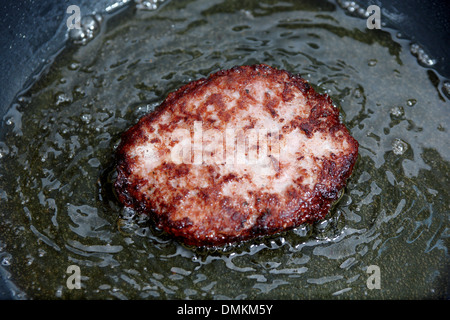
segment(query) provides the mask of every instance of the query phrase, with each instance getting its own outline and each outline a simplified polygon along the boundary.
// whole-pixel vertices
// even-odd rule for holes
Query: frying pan
[[[66,21],[67,17],[66,8],[70,5],[78,5],[81,9],[83,14],[95,12],[102,12],[106,8],[120,1],[109,0],[93,1],[45,0],[37,2],[30,0],[22,1],[6,1],[0,6],[2,18],[0,22],[1,36],[0,85],[1,89],[0,102],[0,115],[4,114],[14,97],[24,86],[36,72],[46,59],[63,46],[67,34]],[[363,0],[357,1],[361,8],[366,8],[372,4],[378,5],[381,9],[383,25],[398,30],[407,38],[418,43],[437,60],[435,68],[447,79],[450,74],[450,48],[448,41],[450,34],[450,6],[447,1],[441,0],[428,1],[412,0],[405,1],[397,0],[390,1],[386,0]]]
[[[91,1],[85,0],[44,0],[38,1],[25,0],[21,1],[4,1],[0,6],[1,15],[0,24],[0,56],[0,118],[4,115],[14,99],[20,91],[29,86],[38,75],[46,60],[62,48],[67,37],[66,21],[67,17],[66,10],[69,5],[78,5],[82,10],[82,15],[94,12],[101,12],[119,2],[114,0]],[[390,28],[397,30],[406,38],[420,45],[435,61],[434,69],[445,78],[450,78],[450,6],[447,1],[395,0],[361,0],[356,2],[360,7],[365,8],[374,4],[381,8],[383,27]],[[0,299],[8,299],[12,297],[2,278],[0,284]]]
[[[96,12],[103,12],[105,8],[112,5],[118,1],[108,0],[90,1],[48,0],[40,1],[26,0],[24,1],[3,1],[0,5],[1,14],[0,25],[2,32],[0,36],[0,50],[1,54],[0,71],[0,117],[4,115],[17,93],[33,81],[46,60],[65,44],[67,33],[66,21],[67,17],[66,10],[69,5],[78,5],[81,9],[81,15]],[[11,299],[12,295],[10,290],[6,288],[4,276],[0,276],[0,299]]]

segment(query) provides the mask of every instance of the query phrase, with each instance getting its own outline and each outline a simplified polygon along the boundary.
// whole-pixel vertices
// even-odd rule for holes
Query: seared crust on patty
[[[170,94],[156,110],[140,119],[138,123],[124,133],[117,151],[117,177],[115,187],[120,203],[141,213],[149,214],[157,226],[186,244],[197,246],[219,245],[277,233],[324,218],[351,174],[358,152],[358,143],[339,120],[339,112],[328,96],[319,94],[301,77],[264,65],[238,67],[217,72],[206,78],[191,82]]]

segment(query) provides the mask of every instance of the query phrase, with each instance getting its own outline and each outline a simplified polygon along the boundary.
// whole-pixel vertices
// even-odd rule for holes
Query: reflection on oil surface
[[[324,1],[229,1],[192,0],[188,1],[164,1],[157,10],[126,9],[110,17],[98,18],[97,33],[90,41],[69,45],[60,53],[32,87],[21,95],[3,118],[0,147],[0,257],[2,274],[10,277],[19,298],[117,298],[132,299],[153,298],[232,299],[383,298],[437,298],[445,296],[448,276],[449,150],[446,145],[450,120],[448,99],[440,90],[442,80],[437,73],[418,64],[409,42],[383,30],[368,30],[364,19],[348,15],[340,6]],[[188,82],[222,69],[253,63],[264,63],[302,75],[320,92],[329,94],[342,112],[343,120],[360,144],[360,157],[344,195],[328,219],[313,226],[303,226],[277,237],[245,243],[237,247],[205,252],[183,247],[151,227],[145,217],[139,217],[119,207],[111,190],[113,155],[121,133],[158,105],[169,92]],[[80,267],[80,291],[67,288],[67,268],[72,265]],[[373,264],[380,268],[381,289],[369,289],[367,268]]]

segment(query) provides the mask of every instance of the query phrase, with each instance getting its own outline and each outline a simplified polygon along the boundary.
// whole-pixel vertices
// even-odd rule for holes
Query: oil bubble
[[[96,14],[95,12],[94,17],[97,21],[98,23],[102,23],[103,19],[103,16],[101,14],[97,13]]]
[[[412,43],[410,47],[410,51],[417,59],[420,64],[430,67],[436,64],[436,60],[431,58],[423,49],[421,46],[416,43]]]
[[[14,124],[14,121],[12,117],[10,118],[9,118],[5,121],[6,125],[10,126],[10,125]]]
[[[369,15],[369,14],[364,8],[360,7],[358,10],[358,15],[361,17],[368,17]]]
[[[407,105],[411,107],[415,105],[417,102],[417,100],[415,99],[408,99],[407,101]]]
[[[71,29],[68,36],[70,41],[75,44],[84,45],[94,38],[99,32],[100,28],[100,23],[102,19],[100,15],[96,14],[94,15],[89,15],[85,16],[81,19],[80,28],[78,29]]]
[[[73,71],[78,69],[80,67],[80,63],[75,61],[74,61],[68,65],[68,69]]]
[[[3,266],[9,266],[11,265],[11,261],[12,257],[10,254],[4,254],[4,255],[0,263],[2,267]]]
[[[162,0],[135,0],[136,6],[137,9],[142,10],[156,10],[158,7],[158,2],[162,2]]]
[[[83,17],[81,21],[81,25],[83,26],[84,30],[88,31],[93,32],[99,27],[98,22],[94,16],[90,15]]]
[[[392,143],[392,149],[393,153],[397,155],[401,155],[405,153],[408,148],[408,144],[402,140],[398,138],[396,138]]]
[[[55,104],[58,106],[63,104],[70,103],[72,99],[65,93],[60,92],[55,95]]]
[[[370,16],[369,12],[361,6],[359,5],[354,1],[345,1],[339,0],[337,5],[339,5],[350,14],[354,16],[362,18],[366,18]]]
[[[76,29],[71,29],[69,32],[69,37],[72,42],[77,43],[83,41],[83,40],[86,36],[86,35],[82,28],[78,29],[74,28]]]
[[[391,108],[390,111],[391,116],[396,117],[400,117],[404,115],[404,112],[403,107],[399,106],[395,106]]]
[[[371,59],[368,61],[368,65],[371,66],[375,66],[377,64],[377,60],[375,59]]]
[[[442,90],[445,95],[450,99],[450,82],[448,81],[444,81],[443,85],[442,86]]]
[[[84,114],[81,116],[81,120],[87,124],[91,121],[92,117],[92,115],[90,114]]]
[[[353,201],[350,195],[346,194],[343,194],[343,195],[340,201],[339,202],[340,206],[347,207],[351,204],[352,204]]]
[[[40,248],[38,250],[38,257],[44,257],[46,254],[47,253],[44,249]]]

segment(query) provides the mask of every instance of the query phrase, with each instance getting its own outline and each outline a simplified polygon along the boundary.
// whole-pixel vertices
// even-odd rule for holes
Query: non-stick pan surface
[[[322,19],[330,32],[337,37],[347,37],[347,33],[342,33],[346,26],[351,31],[349,26],[336,22],[336,29],[332,20],[342,16],[334,15],[334,11],[344,12],[348,19],[357,18],[364,22],[365,17],[358,17],[358,8],[363,9],[374,4],[381,8],[382,29],[386,30],[386,35],[381,34],[372,40],[364,40],[364,36],[370,34],[362,28],[360,32],[350,32],[350,36],[363,43],[369,44],[373,41],[383,47],[385,42],[403,42],[402,50],[407,49],[412,50],[411,56],[416,56],[418,65],[435,88],[434,94],[438,97],[436,101],[442,104],[433,111],[433,106],[422,105],[420,99],[412,94],[410,98],[403,90],[397,95],[405,97],[402,106],[400,100],[392,99],[392,105],[376,106],[388,115],[390,119],[383,133],[389,137],[389,146],[385,148],[382,156],[385,160],[375,156],[367,156],[367,159],[375,159],[371,166],[381,166],[385,175],[386,184],[369,183],[378,172],[375,167],[371,172],[370,166],[361,166],[350,186],[342,208],[342,212],[327,222],[334,228],[332,233],[326,225],[318,225],[315,230],[316,242],[320,242],[322,246],[315,246],[310,238],[304,238],[302,232],[308,232],[302,229],[297,230],[296,235],[292,235],[269,242],[241,249],[235,253],[238,258],[233,261],[230,255],[223,257],[221,261],[225,266],[223,270],[227,271],[231,270],[240,276],[230,279],[247,283],[255,288],[255,297],[250,294],[239,296],[239,292],[232,296],[233,288],[218,288],[218,295],[212,292],[216,282],[210,275],[208,265],[212,265],[212,261],[219,259],[217,253],[205,258],[202,254],[192,256],[175,245],[169,248],[177,250],[171,254],[178,257],[170,259],[170,253],[161,258],[160,262],[167,261],[174,264],[170,268],[170,281],[184,283],[181,279],[192,277],[197,291],[188,287],[181,290],[169,284],[158,284],[158,279],[166,276],[156,266],[155,271],[152,275],[152,288],[140,287],[139,290],[149,293],[150,298],[164,298],[161,292],[169,297],[173,297],[174,292],[184,292],[184,297],[205,298],[213,297],[224,298],[256,298],[265,297],[276,298],[277,287],[281,288],[285,285],[307,273],[309,264],[307,260],[316,257],[324,257],[335,262],[344,259],[338,267],[345,271],[357,268],[364,270],[370,263],[363,258],[370,256],[372,251],[379,252],[372,257],[376,258],[383,257],[379,260],[386,265],[381,265],[382,275],[402,266],[386,266],[387,256],[395,260],[397,247],[390,244],[400,240],[406,244],[400,248],[412,251],[405,252],[401,262],[408,271],[408,259],[413,256],[432,255],[438,252],[444,252],[442,260],[440,254],[428,261],[424,258],[423,263],[436,263],[435,267],[420,269],[430,273],[422,278],[427,279],[434,284],[430,287],[437,292],[419,292],[423,289],[419,284],[408,293],[401,294],[397,292],[380,291],[371,297],[378,298],[412,298],[417,297],[448,298],[448,259],[447,255],[448,243],[448,196],[443,187],[448,178],[449,159],[444,158],[448,152],[445,140],[439,141],[443,136],[448,135],[448,123],[440,123],[439,116],[436,110],[446,110],[447,114],[443,113],[441,121],[448,119],[448,92],[450,73],[450,47],[447,42],[450,37],[449,5],[444,1],[415,1],[357,1],[356,3],[341,1],[339,3],[322,1],[323,14],[317,13],[318,19]],[[106,17],[105,8],[114,8],[115,1],[46,1],[39,1],[5,2],[0,7],[2,16],[0,26],[3,31],[1,35],[0,84],[1,91],[0,98],[0,115],[2,119],[0,126],[0,143],[4,139],[3,135],[7,129],[9,117],[18,97],[25,95],[29,88],[34,88],[36,80],[48,72],[49,62],[54,59],[56,53],[61,51],[67,41],[67,30],[66,21],[69,16],[66,10],[69,5],[79,5],[82,15],[87,15],[97,12]],[[370,147],[370,143],[365,144],[367,137],[371,137],[381,145],[384,140],[378,136],[376,126],[384,124],[382,118],[377,118],[380,122],[367,123],[364,116],[358,118],[346,105],[363,104],[368,92],[351,86],[347,89],[340,88],[333,91],[334,78],[320,82],[321,78],[316,69],[311,69],[311,81],[324,92],[332,94],[346,114],[346,119],[357,135],[364,133],[363,146],[373,151]],[[320,287],[324,288],[327,284],[346,280],[349,286],[333,292],[317,289],[318,294],[302,295],[297,287],[287,288],[279,292],[279,297],[294,299],[298,297],[323,298],[338,297],[349,298],[369,298],[377,289],[366,288],[366,281],[361,281],[363,270],[351,277],[346,274],[333,276],[317,273],[304,281],[311,292]],[[233,32],[247,32],[246,29],[258,28],[265,29],[261,24],[261,17],[265,14],[263,10],[271,6],[277,7],[276,1],[261,1],[260,7],[256,9],[252,6],[253,2],[242,2],[242,8],[239,2],[231,2],[235,5],[221,6],[221,1],[216,1],[218,5],[213,8],[198,11],[206,18],[195,20],[191,27],[179,33],[180,39],[192,36],[188,31],[195,28],[205,28],[212,21],[208,18],[214,15],[220,16],[222,10],[225,17],[237,18],[234,13],[239,12],[243,18],[248,19],[246,25],[233,20]],[[1,299],[20,298],[40,298],[39,294],[29,297],[26,291],[22,294],[23,282],[17,281],[14,276],[21,273],[16,271],[9,273],[16,264],[12,248],[13,244],[10,238],[3,240],[0,234],[0,256],[2,257],[0,295]],[[410,152],[421,149],[415,145],[416,141],[412,138],[413,134],[405,138],[400,136],[396,137],[391,133],[404,123],[410,123],[406,130],[410,133],[415,131],[418,136],[429,127],[437,128],[437,133],[430,136],[437,141],[430,141],[431,151],[424,149],[424,153],[420,155],[421,163],[418,167],[408,167],[408,163],[414,162],[419,155]],[[143,78],[135,81],[142,92],[142,101],[133,103],[129,100],[131,107],[142,108],[150,111],[167,92],[154,88]],[[410,185],[408,196],[388,197],[382,190],[383,186],[389,188],[395,185],[388,193],[394,194],[402,187],[401,180],[394,169],[382,167],[385,162],[396,166],[401,160],[406,179],[412,179],[416,182],[422,181],[418,177],[422,177],[425,187],[421,188]],[[311,28],[306,20],[301,17],[283,17],[283,9],[278,9],[281,13],[267,15],[268,19],[279,19],[277,26],[287,29],[277,35],[289,37],[289,31],[295,36],[298,29]],[[280,56],[275,56],[266,55],[267,60],[282,67],[287,68],[291,66],[294,70],[303,74],[308,73],[308,66],[300,63],[293,67],[288,59],[283,59],[281,55],[287,53],[280,51]],[[44,246],[54,242],[46,234],[51,234],[50,229],[44,230],[32,226],[32,231]],[[90,162],[95,169],[104,166],[104,169],[95,171],[100,182],[100,188],[105,187],[101,183],[107,180],[106,176],[108,163]],[[89,216],[90,212],[83,212],[87,207],[80,206],[76,208],[68,206],[69,215],[74,219],[80,219],[84,216]],[[188,265],[182,263],[183,255],[185,260],[188,255],[193,260],[198,259],[198,268],[204,268],[204,274],[195,270],[188,270]],[[434,118],[426,117],[427,112],[423,111],[424,119],[423,123],[416,123],[420,116],[413,117],[418,107],[430,108],[430,113]],[[265,34],[261,33],[260,37],[252,34],[245,39],[254,42],[256,46],[268,39],[270,30]],[[95,254],[87,245],[83,246],[78,242],[69,242],[72,251],[85,249],[84,255]],[[134,271],[129,267],[128,276],[122,275],[128,286],[139,286],[138,282],[133,284],[133,272],[142,274],[141,270]],[[391,56],[401,57],[400,46],[388,44],[384,46]],[[172,24],[160,25],[160,30],[154,27],[160,35],[164,35],[164,28],[177,27],[177,22],[184,18],[181,13],[178,21],[174,16]],[[391,235],[378,240],[377,224],[387,229],[392,228]],[[142,115],[143,111],[132,114],[123,115],[126,120],[121,126],[125,128],[133,123],[133,118]],[[353,229],[350,226],[366,219],[373,230]],[[156,245],[162,247],[167,246],[168,239],[156,240],[152,236],[143,238]],[[368,64],[374,66],[384,64],[376,57],[370,57],[369,52],[360,52],[367,55]],[[64,280],[60,286],[55,286],[54,298],[64,297]],[[354,284],[361,280],[360,287],[364,287],[366,295],[357,294],[345,296],[357,290]],[[191,80],[202,73],[198,72],[180,77],[178,83]],[[379,81],[386,81],[396,75],[396,71],[379,75]],[[432,232],[431,236],[424,241],[425,245],[425,250],[417,244],[427,232]],[[235,62],[236,58],[231,51],[224,50],[223,54],[231,61]],[[251,272],[241,277],[251,266],[246,263],[254,264],[256,270],[259,270],[263,273]],[[92,119],[88,114],[82,114],[83,120],[88,126]],[[165,50],[168,55],[183,55],[177,50]],[[353,255],[343,251],[352,249],[361,258],[361,262]],[[202,282],[204,277],[208,278],[202,293],[198,283]],[[320,50],[322,44],[318,45],[310,44],[309,50]],[[425,199],[426,206],[416,207],[421,197]],[[412,280],[418,276],[408,272],[404,277]],[[240,265],[239,257],[253,256]],[[420,168],[428,168],[429,173],[420,176]],[[391,276],[386,279],[402,282],[406,280]],[[318,10],[314,5],[309,6],[307,0],[304,8]],[[154,54],[149,60],[157,58],[163,59],[164,55]],[[168,11],[177,9],[167,4],[171,1],[165,1],[164,6],[168,6]],[[64,95],[60,95],[61,99],[60,107],[65,107]],[[365,131],[359,127],[357,121],[367,125]],[[241,61],[252,62],[257,58],[246,59],[244,54]],[[320,228],[326,229],[327,234],[321,238]],[[386,227],[389,221],[399,223],[399,225]],[[269,255],[259,256],[259,251],[268,251]],[[99,291],[112,289],[105,284]],[[309,33],[300,33],[300,35],[314,35],[314,29]],[[415,220],[409,215],[412,211],[416,211]],[[393,202],[389,207],[383,206],[383,202]],[[222,40],[220,36],[215,39],[217,46]],[[328,53],[340,47],[328,47]],[[367,186],[367,189],[358,189],[358,184]],[[314,56],[305,54],[304,56],[313,61]],[[413,231],[406,235],[403,231],[409,228]],[[187,50],[188,54],[195,56],[196,52]],[[14,151],[9,150],[2,155],[7,156]],[[283,250],[287,251],[285,255],[276,255]],[[111,24],[117,20],[111,19],[109,28],[114,28]],[[187,8],[180,4],[180,12]],[[311,64],[315,67],[321,68],[319,63]],[[5,199],[0,192],[0,203]],[[364,206],[368,205],[376,209],[370,210]],[[315,38],[320,38],[321,33],[316,33]],[[183,47],[184,43],[181,39],[178,44]],[[99,220],[90,220],[93,224],[98,223]],[[275,274],[280,274],[279,278],[275,277],[269,278]],[[402,80],[414,82],[414,78]],[[383,288],[390,288],[387,284],[383,283]],[[124,16],[132,14],[125,10]],[[47,249],[38,253],[45,255]],[[129,297],[117,295],[118,299]],[[117,245],[110,250],[119,250]],[[174,76],[170,74],[164,74],[168,78]],[[35,93],[40,93],[39,89],[33,89]],[[77,210],[81,210],[81,214],[77,217]],[[134,67],[130,60],[129,69]],[[421,261],[410,262],[420,265]],[[404,212],[405,219],[399,219]],[[431,288],[423,285],[425,291]],[[132,6],[131,2],[122,6]],[[147,15],[141,19],[151,19]],[[126,97],[116,101],[126,101]],[[32,258],[31,263],[40,258]],[[355,193],[350,192],[353,185]],[[357,10],[348,10],[349,6]],[[396,156],[406,158],[398,160]],[[270,292],[275,292],[275,296],[271,296]],[[70,57],[70,53],[65,52],[66,56]],[[75,64],[68,64],[77,69]],[[0,184],[0,191],[5,187]],[[69,297],[78,298],[77,294]],[[216,68],[223,67],[217,63]],[[409,137],[413,141],[405,141]],[[119,17],[117,23],[122,23]],[[392,91],[398,90],[392,86]],[[282,241],[288,241],[288,246]],[[187,6],[192,12],[196,11]],[[330,246],[326,243],[329,238]],[[139,63],[137,57],[134,62]],[[411,119],[404,118],[411,115]],[[419,252],[414,251],[417,246]],[[108,81],[101,78],[99,81]],[[392,148],[391,152],[385,149]],[[117,67],[122,64],[120,60]],[[336,68],[343,67],[338,64]],[[76,260],[71,261],[77,265]],[[417,197],[417,202],[412,198]],[[60,279],[65,279],[63,274]],[[359,232],[361,237],[357,239]],[[143,244],[141,249],[147,246]],[[138,295],[130,297],[142,297]],[[282,248],[277,251],[276,247]],[[279,47],[275,49],[286,49]],[[356,69],[355,75],[359,73]],[[406,181],[404,185],[409,186]],[[175,295],[176,298],[182,297]]]

